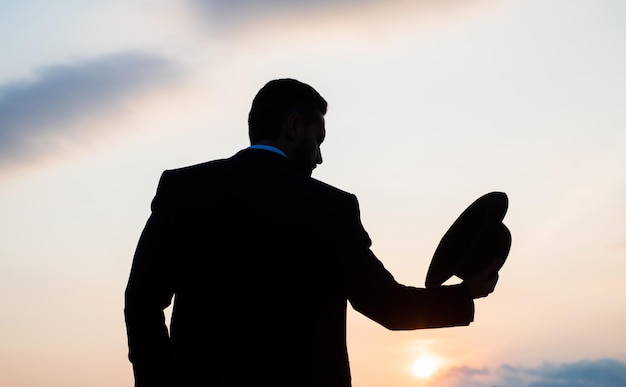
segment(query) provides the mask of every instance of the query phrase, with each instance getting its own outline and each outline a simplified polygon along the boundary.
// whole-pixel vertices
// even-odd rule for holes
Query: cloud
[[[269,14],[280,12],[306,11],[316,9],[346,4],[359,4],[361,5],[368,4],[382,0],[189,0],[193,6],[209,15],[222,16],[234,19],[240,16],[250,15]]]
[[[289,19],[301,23],[312,17],[316,19],[333,19],[339,23],[368,15],[366,19],[371,20],[372,14],[383,19],[390,24],[394,23],[393,17],[389,18],[384,10],[394,10],[398,12],[418,13],[416,9],[422,10],[434,6],[448,10],[459,8],[466,8],[468,2],[455,0],[443,2],[432,0],[294,0],[186,0],[188,4],[203,24],[220,27],[238,26],[243,24],[263,22],[269,22],[273,25],[275,21]],[[292,32],[293,26],[286,26],[285,32]]]
[[[443,371],[442,373],[438,374],[434,385],[438,385],[452,387],[481,387],[486,385],[483,383],[486,377],[490,377],[492,372],[487,368],[483,368],[479,369],[467,367],[456,367]]]
[[[44,149],[48,149],[52,138],[67,144],[89,135],[89,124],[79,131],[71,129],[80,123],[92,122],[93,118],[107,114],[119,113],[135,98],[141,93],[158,86],[162,86],[173,79],[176,73],[172,64],[161,58],[141,53],[126,52],[70,65],[59,65],[47,67],[37,71],[34,80],[23,81],[0,85],[0,169],[4,168],[8,163],[39,155]]]
[[[602,387],[626,386],[626,364],[612,359],[593,360],[586,360],[574,363],[555,365],[549,364],[545,364],[537,369],[523,369],[522,372],[532,377],[536,377],[540,380],[530,383],[530,387]]]
[[[451,387],[493,387],[497,386],[518,387],[621,387],[626,386],[626,363],[613,359],[599,359],[597,360],[584,360],[576,362],[559,364],[545,363],[535,368],[519,367],[504,365],[493,371],[487,369],[457,368],[450,369],[439,375],[434,383],[437,385]]]

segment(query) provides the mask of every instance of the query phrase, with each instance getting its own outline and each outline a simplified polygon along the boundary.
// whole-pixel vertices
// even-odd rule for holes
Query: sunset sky
[[[348,343],[354,387],[536,387],[581,386],[614,387],[626,385],[626,4],[623,0],[332,0],[121,0],[97,1],[71,0],[0,0],[0,295],[0,387],[92,387],[133,386],[132,369],[128,361],[123,312],[123,295],[133,254],[162,170],[230,156],[247,145],[247,113],[256,91],[272,78],[293,77],[314,86],[329,102],[322,164],[313,176],[358,196],[363,223],[372,238],[373,250],[400,283],[423,287],[430,259],[441,237],[460,213],[475,199],[491,190],[507,192],[511,204],[505,222],[513,234],[513,246],[494,295],[477,301],[475,322],[469,327],[392,333],[350,309],[348,320]],[[432,361],[435,374],[421,379],[411,371],[420,359]]]

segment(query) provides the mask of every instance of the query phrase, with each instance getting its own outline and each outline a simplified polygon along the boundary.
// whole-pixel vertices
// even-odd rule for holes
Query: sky
[[[476,302],[475,323],[465,327],[392,333],[350,309],[348,317],[348,346],[354,387],[397,386],[489,387],[626,386],[626,171],[626,3],[618,0],[470,0],[466,1],[340,0],[297,1],[141,0],[80,1],[0,0],[0,293],[0,387],[132,386],[132,369],[128,361],[123,313],[123,295],[137,239],[150,213],[149,205],[163,170],[230,156],[247,145],[247,113],[255,93],[270,79],[292,77],[314,86],[329,102],[322,164],[314,172],[314,177],[358,195],[363,223],[373,241],[373,250],[400,283],[423,287],[430,259],[441,237],[460,213],[479,196],[492,191],[507,192],[510,206],[505,221],[513,236],[512,248],[495,293]],[[426,358],[434,362],[434,374],[420,379],[411,368]]]

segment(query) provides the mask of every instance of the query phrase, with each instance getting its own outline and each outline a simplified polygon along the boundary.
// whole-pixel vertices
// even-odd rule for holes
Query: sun
[[[440,359],[434,356],[426,355],[418,358],[414,361],[412,368],[412,372],[414,376],[425,379],[431,376],[439,369],[440,365]]]

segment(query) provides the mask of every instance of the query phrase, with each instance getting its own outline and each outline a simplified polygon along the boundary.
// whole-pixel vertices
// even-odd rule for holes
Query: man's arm
[[[348,246],[345,252],[347,265],[344,270],[349,279],[348,296],[352,305],[356,310],[389,329],[402,330],[470,325],[474,317],[474,306],[473,299],[486,296],[493,291],[497,278],[497,272],[503,263],[497,261],[477,275],[461,284],[436,288],[416,288],[399,284],[369,249],[371,243],[369,239],[358,236],[358,234],[367,235],[361,225],[357,202],[355,197],[348,234],[348,239],[358,242]]]
[[[152,205],[152,213],[141,235],[134,257],[130,276],[125,294],[125,313],[129,350],[129,358],[133,365],[136,387],[147,387],[164,386],[167,380],[171,352],[169,339],[163,311],[171,302],[173,291],[173,284],[170,251],[167,215],[164,209],[165,190],[164,185],[164,173]]]
[[[418,288],[399,284],[380,262],[372,262],[369,269],[363,271],[361,277],[356,280],[349,296],[350,302],[356,310],[391,330],[406,330],[460,326],[469,325],[474,319],[474,304],[470,289],[464,284],[445,286],[438,288]],[[371,251],[368,260],[378,261]]]

